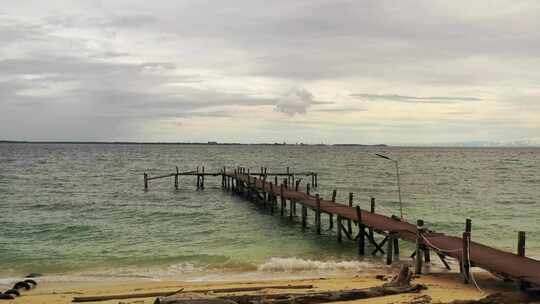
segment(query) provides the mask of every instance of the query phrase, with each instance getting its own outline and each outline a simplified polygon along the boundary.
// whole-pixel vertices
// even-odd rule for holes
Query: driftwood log
[[[412,275],[407,266],[403,266],[400,272],[391,282],[375,287],[360,289],[343,290],[322,292],[296,293],[287,293],[256,295],[234,295],[215,297],[195,298],[190,294],[184,294],[180,293],[166,297],[157,298],[153,304],[229,304],[233,303],[240,304],[316,304],[329,302],[344,301],[363,299],[406,293],[417,292],[427,287],[419,284],[411,285],[410,282]]]
[[[180,292],[184,290],[182,289],[176,291],[158,292],[140,293],[122,294],[99,296],[94,296],[74,297],[72,302],[88,302],[103,301],[121,299],[139,298],[158,297],[162,297],[171,296]],[[271,285],[267,286],[261,286],[239,287],[231,288],[211,289],[191,290],[186,292],[193,293],[205,293],[209,292],[216,293],[242,292],[251,291],[257,291],[267,289],[309,289],[313,288],[313,285]]]

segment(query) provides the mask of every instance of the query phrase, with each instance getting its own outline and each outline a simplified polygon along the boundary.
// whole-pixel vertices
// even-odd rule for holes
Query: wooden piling
[[[222,180],[222,187],[225,188],[227,187],[226,182],[226,168],[224,165],[223,169]]]
[[[307,195],[310,195],[310,183],[307,183],[306,187],[306,191]]]
[[[320,198],[319,194],[316,194],[316,203],[315,218],[316,228],[317,234],[321,234],[321,217],[320,202]]]
[[[204,190],[205,176],[205,168],[206,167],[202,166],[202,170],[201,183],[201,190]]]
[[[342,241],[342,217],[339,215],[338,214],[336,219],[337,221],[337,241],[341,243]]]
[[[329,230],[332,230],[334,225],[333,216],[333,214],[331,213],[329,213]],[[332,202],[335,203],[336,199],[337,191],[335,188],[332,193]]]
[[[264,207],[266,207],[266,203],[268,199],[268,195],[266,189],[266,180],[267,176],[265,175],[263,175],[262,180],[262,187],[263,203]]]
[[[386,257],[386,263],[387,265],[391,265],[393,261],[394,248],[394,240],[396,240],[398,236],[397,235],[396,233],[392,232],[390,232],[388,236],[387,246]]]
[[[291,198],[289,201],[289,216],[290,220],[292,220],[294,216],[295,203]]]
[[[517,251],[517,255],[521,257],[525,257],[525,251],[526,233],[523,231],[519,231],[518,234],[518,242]]]
[[[526,235],[525,231],[518,231],[518,238],[517,251],[517,255],[521,257],[525,257],[525,253]],[[529,288],[530,284],[522,280],[519,280],[519,289],[523,291]]]
[[[465,284],[468,284],[470,280],[470,262],[469,258],[470,254],[469,250],[470,250],[469,246],[470,242],[470,232],[465,231],[467,232],[463,232],[462,238],[463,242],[462,253],[462,260],[461,262],[462,266],[461,268],[464,281]]]
[[[376,205],[375,199],[376,198],[372,197],[370,199],[370,211],[371,213],[375,213],[375,203]],[[368,230],[370,238],[373,239],[374,237],[374,232],[373,228],[370,227]]]
[[[272,215],[274,212],[275,205],[274,201],[273,184],[272,182],[269,183],[270,189],[269,193],[270,207],[270,211]]]
[[[365,226],[362,221],[361,211],[360,206],[356,206],[356,211],[358,222],[359,231],[357,237],[357,239],[358,255],[363,256],[365,253]]]
[[[281,208],[280,215],[282,216],[284,215],[285,203],[286,205],[284,194],[284,185],[283,182],[280,186],[280,194]]]
[[[144,184],[144,189],[147,190],[148,190],[148,176],[146,172],[144,174],[143,172]]]
[[[470,219],[466,219],[465,232],[467,232],[471,233],[472,229],[472,220]]]
[[[352,222],[349,218],[347,221],[347,226],[349,235],[352,236],[353,233],[352,228]],[[349,194],[349,207],[352,208],[353,204],[353,194],[351,191]]]
[[[307,222],[307,207],[304,205],[302,205],[301,208],[302,225],[302,228],[306,228]]]
[[[418,230],[416,242],[416,254],[415,273],[417,274],[421,274],[422,272],[422,262],[423,264],[422,258],[423,254],[421,253],[422,249],[423,239],[423,227],[424,223],[423,220],[417,220],[417,230]]]
[[[394,245],[393,246],[394,250],[394,254],[397,256],[399,256],[400,252],[399,245],[399,237],[395,237],[393,241]]]
[[[430,249],[426,248],[423,250],[424,254],[424,259],[425,263],[430,263]]]

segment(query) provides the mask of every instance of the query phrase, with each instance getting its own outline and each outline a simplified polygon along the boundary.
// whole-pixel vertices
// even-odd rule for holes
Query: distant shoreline
[[[223,145],[227,146],[234,145],[250,145],[273,146],[348,146],[371,147],[389,147],[389,145],[383,144],[375,144],[371,145],[367,144],[307,144],[301,143],[297,144],[283,143],[236,143],[200,142],[149,142],[109,141],[40,141],[27,141],[5,140],[0,140],[0,144],[5,143],[30,144],[107,144],[130,145],[210,145],[208,146]]]
[[[187,146],[191,145],[206,146],[263,146],[314,147],[359,147],[400,148],[477,148],[475,149],[484,148],[540,148],[540,145],[493,145],[471,144],[406,144],[402,145],[376,144],[308,144],[300,143],[296,144],[288,143],[247,143],[225,142],[221,143],[217,142],[141,142],[119,141],[32,141],[10,140],[0,140],[0,144],[62,144],[101,145],[183,145]]]

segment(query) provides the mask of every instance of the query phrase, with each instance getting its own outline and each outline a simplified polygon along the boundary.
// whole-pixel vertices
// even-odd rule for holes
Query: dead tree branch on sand
[[[403,266],[398,275],[390,282],[379,286],[368,288],[335,291],[319,292],[297,293],[286,293],[255,295],[233,295],[216,297],[187,294],[177,294],[166,297],[157,298],[154,304],[317,304],[331,302],[364,299],[406,293],[417,292],[426,288],[424,285],[417,284],[413,285],[410,284],[412,274],[407,266]]]

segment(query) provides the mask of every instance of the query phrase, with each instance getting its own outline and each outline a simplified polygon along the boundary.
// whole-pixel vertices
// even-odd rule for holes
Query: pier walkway
[[[336,234],[338,242],[342,242],[344,235],[347,239],[357,242],[358,255],[365,255],[366,241],[374,248],[373,254],[386,254],[386,263],[391,265],[394,255],[399,255],[399,239],[416,243],[415,250],[411,256],[415,262],[415,273],[421,274],[423,262],[431,262],[431,252],[435,253],[447,269],[451,269],[445,258],[449,257],[459,261],[460,271],[466,284],[475,278],[470,273],[470,267],[480,267],[500,277],[517,281],[521,289],[540,287],[540,261],[525,256],[525,232],[518,232],[518,250],[516,254],[497,249],[471,241],[471,221],[467,219],[464,232],[461,237],[447,235],[427,229],[421,219],[415,225],[395,216],[389,217],[375,212],[375,201],[372,197],[370,210],[363,209],[358,206],[353,206],[353,193],[349,193],[349,202],[345,204],[336,202],[336,191],[334,190],[331,200],[326,200],[310,193],[310,188],[318,186],[318,175],[314,172],[291,173],[288,168],[286,173],[268,173],[264,167],[260,172],[252,173],[247,169],[240,167],[232,170],[224,168],[218,172],[207,172],[203,169],[181,172],[177,168],[175,173],[151,177],[144,173],[144,187],[148,191],[148,181],[168,177],[174,177],[174,186],[178,189],[178,176],[197,176],[197,189],[204,189],[204,180],[206,176],[221,176],[223,188],[250,200],[261,203],[273,213],[277,211],[284,217],[287,211],[291,220],[297,216],[297,205],[301,207],[301,219],[303,228],[307,225],[308,209],[312,210],[317,233],[321,234],[321,214],[328,214],[330,229],[334,228],[334,215],[336,219]],[[295,180],[299,176],[311,176],[311,183],[306,183],[306,193],[299,190],[301,179]],[[376,241],[375,234],[383,235],[382,241]],[[353,226],[358,227],[357,232],[353,234]],[[273,182],[267,179],[270,175],[274,177]],[[278,182],[278,177],[285,177],[282,181]]]
[[[226,171],[225,178],[233,179],[242,190],[239,192],[252,191],[262,192],[275,198],[280,197],[284,209],[288,200],[290,210],[295,211],[293,204],[299,204],[315,211],[316,225],[321,225],[320,213],[337,216],[337,236],[349,233],[348,237],[357,241],[359,246],[365,246],[363,241],[358,240],[365,237],[379,251],[384,252],[383,245],[387,243],[387,261],[392,262],[391,255],[397,251],[397,238],[418,243],[417,247],[422,254],[414,254],[418,266],[416,272],[421,273],[422,258],[429,261],[429,250],[435,252],[448,267],[444,260],[446,256],[459,260],[462,273],[466,282],[470,280],[469,267],[479,267],[505,278],[517,280],[524,286],[532,284],[540,286],[540,261],[526,257],[522,256],[490,247],[470,240],[470,229],[464,233],[464,237],[450,236],[425,229],[421,221],[415,225],[394,217],[389,217],[356,207],[329,200],[319,199],[318,194],[313,195],[287,187],[286,182],[277,187],[272,183],[258,177],[232,171]],[[353,238],[341,221],[352,220],[360,229],[357,236]],[[362,230],[367,228],[386,236],[381,243],[377,244],[372,235]],[[364,249],[359,247],[359,253],[363,253]],[[227,187],[226,179],[223,186]]]

